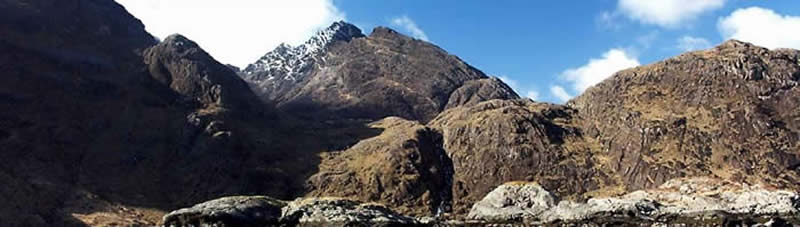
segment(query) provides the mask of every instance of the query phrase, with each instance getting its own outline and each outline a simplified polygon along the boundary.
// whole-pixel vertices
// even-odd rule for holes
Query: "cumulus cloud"
[[[264,54],[283,42],[295,45],[305,41],[318,30],[327,26],[336,21],[345,19],[345,14],[335,7],[331,0],[238,0],[216,1],[180,0],[116,0],[132,14],[144,22],[147,32],[162,38],[175,33],[180,33],[195,41],[221,62],[242,66],[255,61]]]
[[[501,80],[514,90],[514,91],[520,95],[534,100],[538,100],[539,98],[539,94],[536,90],[528,88],[525,88],[521,87],[519,82],[518,81],[506,76],[497,76],[497,78]]]
[[[781,15],[772,10],[755,7],[735,10],[730,16],[721,18],[718,23],[719,30],[725,39],[736,39],[752,43],[769,48],[789,48],[800,49],[800,16]]]
[[[630,18],[645,24],[651,24],[669,28],[673,28],[677,27],[683,23],[688,22],[693,20],[703,13],[721,8],[724,4],[726,0],[618,0],[618,11]]]
[[[711,47],[711,43],[707,40],[703,38],[688,36],[684,36],[680,38],[679,38],[675,47],[683,51],[692,51],[697,50],[706,49]]]
[[[587,64],[577,68],[568,69],[561,74],[561,77],[572,84],[574,91],[581,93],[589,87],[594,85],[611,76],[616,72],[623,69],[634,67],[640,65],[639,61],[621,49],[612,49],[604,53],[601,58],[594,59],[590,59]]]
[[[412,37],[422,40],[427,41],[429,41],[428,37],[424,31],[410,18],[406,15],[392,19],[391,23],[395,26],[399,26],[400,27],[411,34]]]
[[[551,94],[557,98],[562,102],[566,102],[572,98],[572,97],[563,87],[556,85],[552,86],[551,86],[550,90]]]

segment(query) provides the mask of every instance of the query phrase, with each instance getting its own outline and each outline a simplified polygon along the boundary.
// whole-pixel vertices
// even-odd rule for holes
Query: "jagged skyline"
[[[481,69],[487,74],[499,77],[512,86],[519,94],[541,101],[560,103],[580,94],[589,86],[593,85],[621,69],[650,63],[690,50],[705,49],[732,38],[771,48],[781,47],[800,48],[800,35],[792,33],[800,30],[800,7],[789,0],[762,1],[720,0],[689,1],[685,0],[653,1],[613,0],[575,3],[569,2],[539,2],[513,1],[500,4],[482,2],[424,1],[383,2],[326,0],[280,1],[235,1],[231,2],[131,0],[117,0],[146,24],[147,30],[160,38],[178,32],[196,40],[219,60],[243,68],[284,42],[294,45],[302,44],[317,31],[343,19],[358,26],[367,34],[376,26],[388,26],[413,37],[434,43]]]

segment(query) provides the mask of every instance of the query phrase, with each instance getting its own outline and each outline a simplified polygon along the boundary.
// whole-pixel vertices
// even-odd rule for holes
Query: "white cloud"
[[[645,24],[651,24],[669,28],[675,28],[682,24],[693,20],[703,13],[709,11],[717,9],[722,7],[726,0],[618,0],[618,10],[630,18]]]
[[[396,26],[400,26],[401,27],[405,30],[410,33],[412,37],[422,40],[426,41],[430,41],[429,40],[427,36],[423,30],[419,28],[415,22],[407,16],[403,16],[392,19],[391,23]]]
[[[612,29],[613,30],[618,30],[622,28],[622,24],[621,23],[620,24],[618,19],[620,15],[621,14],[617,11],[611,12],[607,11],[604,11],[596,18],[596,22],[604,28]]]
[[[657,31],[652,31],[642,35],[641,35],[636,38],[636,42],[644,49],[649,49],[656,40],[658,40],[660,33]]]
[[[552,95],[559,99],[562,102],[566,102],[572,98],[572,97],[563,87],[556,85],[552,86],[551,86],[550,90]]]
[[[221,62],[242,66],[254,62],[264,54],[283,42],[295,45],[304,42],[319,29],[328,26],[335,21],[346,19],[345,15],[333,5],[332,0],[238,0],[216,1],[180,0],[116,0],[132,14],[144,22],[147,31],[156,36],[163,38],[171,34],[180,33],[197,42],[208,52]]]
[[[509,86],[516,91],[518,91],[519,87],[518,88],[519,82],[506,76],[495,76],[499,79],[505,83]]]
[[[602,58],[596,59],[590,59],[587,64],[577,68],[572,69],[568,69],[561,74],[562,78],[571,83],[576,92],[581,93],[589,87],[594,85],[611,76],[616,72],[623,69],[639,66],[640,64],[636,58],[631,56],[621,49],[612,49],[603,54]]]
[[[735,10],[730,16],[719,19],[718,25],[720,32],[725,39],[736,39],[752,43],[769,48],[789,48],[800,49],[800,16],[781,15],[769,9],[765,9],[756,7]]]
[[[505,83],[510,87],[518,94],[534,100],[538,100],[539,96],[539,94],[536,90],[532,89],[525,89],[521,87],[519,82],[518,81],[506,76],[498,76],[496,77]]]
[[[529,98],[533,100],[538,100],[539,98],[539,94],[538,92],[533,90],[530,90],[525,93],[525,97]]]
[[[692,51],[697,50],[706,49],[711,47],[711,43],[707,40],[703,38],[688,36],[684,36],[680,38],[679,38],[677,42],[676,48],[677,48],[683,51]]]

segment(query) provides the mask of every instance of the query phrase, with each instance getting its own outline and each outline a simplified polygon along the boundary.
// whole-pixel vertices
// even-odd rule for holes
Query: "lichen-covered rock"
[[[481,219],[492,222],[522,221],[522,217],[535,217],[548,210],[556,205],[556,197],[536,183],[520,182],[511,182],[499,186],[480,201],[473,206],[468,217],[470,219]]]
[[[285,202],[268,197],[262,196],[236,196],[232,197],[226,197],[209,201],[195,205],[189,208],[185,208],[173,211],[163,217],[163,225],[166,227],[177,227],[190,226],[205,227],[244,226],[260,227],[278,225],[281,217],[281,210],[286,204]]]
[[[300,198],[291,202],[283,209],[281,221],[286,224],[304,226],[406,226],[417,225],[420,223],[416,219],[398,214],[383,205],[372,203],[361,203],[352,200],[340,198]]]
[[[499,187],[480,202],[475,205],[468,218],[489,221],[519,221],[536,224],[557,223],[611,223],[676,224],[703,224],[720,225],[735,221],[762,221],[766,220],[785,221],[800,223],[800,195],[795,192],[776,189],[760,185],[750,185],[710,178],[680,178],[669,181],[655,189],[637,191],[616,197],[600,198],[592,198],[585,202],[560,201],[557,205],[553,205],[552,197],[540,196],[548,192],[538,186],[527,184],[506,184]],[[519,191],[531,191],[536,193],[515,193]],[[510,196],[505,198],[496,196],[500,194]],[[514,196],[529,196],[529,198],[519,198]],[[491,206],[485,204],[497,204]]]

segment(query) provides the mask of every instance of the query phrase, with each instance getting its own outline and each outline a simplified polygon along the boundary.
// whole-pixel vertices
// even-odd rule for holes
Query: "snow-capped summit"
[[[277,81],[284,80],[294,81],[300,79],[308,73],[316,61],[325,61],[320,57],[328,46],[338,41],[348,42],[354,38],[365,37],[360,29],[353,25],[343,21],[339,21],[324,29],[320,30],[305,43],[295,47],[285,43],[281,44],[272,51],[269,52],[256,62],[247,66],[241,73],[242,77],[252,82],[257,83],[259,87],[264,88],[277,85]]]

